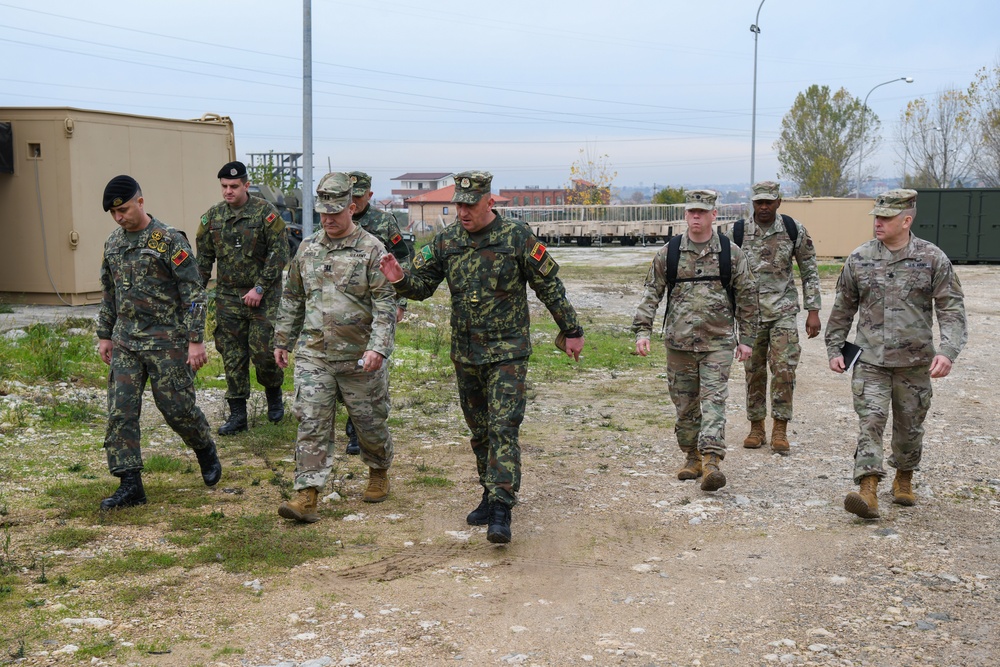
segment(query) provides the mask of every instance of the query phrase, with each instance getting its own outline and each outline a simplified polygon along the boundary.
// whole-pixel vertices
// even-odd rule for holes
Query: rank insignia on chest
[[[266,222],[269,223],[273,222],[276,218],[277,217],[276,213],[272,212],[266,217]]]
[[[189,256],[189,253],[183,249],[180,249],[172,255],[171,260],[176,266],[180,266],[183,262],[187,260]]]
[[[401,234],[397,233],[390,240],[393,245],[395,245],[399,243],[402,239]]]
[[[163,234],[162,232],[158,230],[154,230],[150,235],[150,239],[153,241],[159,241],[163,238]]]
[[[546,251],[546,247],[540,242],[536,242],[531,252],[531,258],[537,261],[541,261],[545,255]]]

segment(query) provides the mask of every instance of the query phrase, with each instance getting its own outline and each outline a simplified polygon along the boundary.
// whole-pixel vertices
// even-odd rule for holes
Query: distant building
[[[405,200],[409,215],[408,222],[408,230],[417,233],[439,229],[453,222],[457,213],[456,205],[451,201],[454,195],[455,187],[453,183],[445,187],[411,197]],[[501,206],[509,205],[509,199],[503,196],[493,195],[496,205]]]
[[[571,181],[573,188],[567,195],[567,202],[574,204],[597,205],[603,204],[606,205],[611,202],[611,193],[609,187],[599,187],[597,184],[585,179],[578,178]]]
[[[569,190],[561,188],[547,188],[543,189],[537,186],[527,186],[523,188],[499,189],[499,195],[510,200],[510,206],[539,206],[562,205],[568,202]]]
[[[454,184],[454,174],[450,172],[409,172],[389,180],[400,182],[399,187],[391,190],[392,195],[405,199],[431,191],[437,190]]]

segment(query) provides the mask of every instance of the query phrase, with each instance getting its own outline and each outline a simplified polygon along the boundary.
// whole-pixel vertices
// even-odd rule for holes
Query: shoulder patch
[[[179,249],[172,255],[171,260],[175,265],[175,266],[179,266],[185,262],[189,257],[189,253],[183,249]]]
[[[209,218],[207,214],[201,217],[201,225],[206,227],[209,223]]]
[[[542,264],[539,268],[539,273],[544,276],[548,276],[556,266],[555,261],[550,257],[546,257],[545,261]]]
[[[545,257],[546,251],[546,247],[540,242],[536,242],[531,252],[531,258],[537,261],[541,261]]]
[[[433,259],[434,255],[433,250],[430,245],[424,245],[416,255],[413,260],[412,266],[416,269],[420,268],[429,261]]]
[[[402,241],[402,237],[400,233],[396,233],[390,240],[393,245],[396,245]]]
[[[276,219],[277,215],[276,213],[272,211],[266,218],[266,222],[269,223],[273,222]]]

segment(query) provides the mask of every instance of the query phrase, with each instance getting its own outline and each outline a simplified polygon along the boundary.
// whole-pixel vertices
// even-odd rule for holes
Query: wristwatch
[[[254,287],[255,292],[259,295],[263,295],[264,291],[263,287],[258,285]]]

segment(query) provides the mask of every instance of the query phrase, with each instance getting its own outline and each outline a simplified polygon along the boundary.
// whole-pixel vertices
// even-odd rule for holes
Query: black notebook
[[[845,341],[841,349],[841,352],[844,360],[845,368],[845,372],[851,370],[864,349],[852,343]]]

